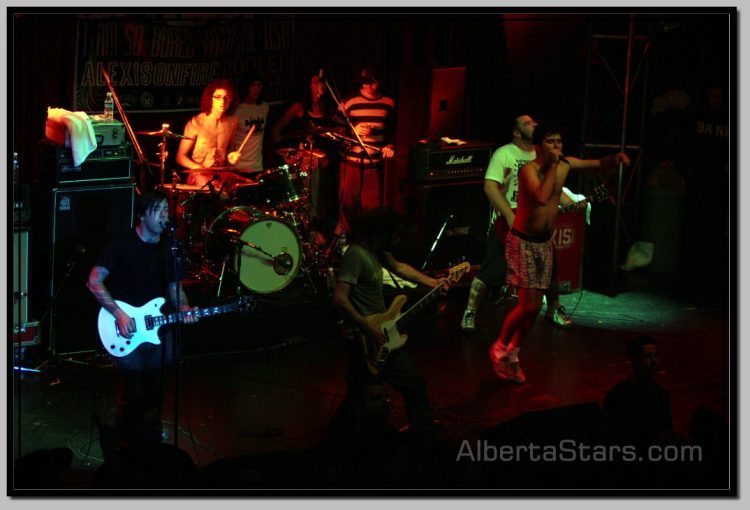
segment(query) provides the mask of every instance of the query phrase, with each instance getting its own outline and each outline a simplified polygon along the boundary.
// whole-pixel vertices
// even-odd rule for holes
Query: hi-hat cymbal
[[[318,136],[328,132],[333,132],[343,134],[346,129],[342,126],[311,126],[311,127],[286,133],[282,135],[282,139],[299,139],[311,136]]]
[[[300,159],[307,159],[311,157],[320,158],[326,157],[326,154],[322,151],[318,149],[315,149],[311,151],[306,149],[283,148],[277,150],[276,153],[281,156],[287,161],[296,161]]]
[[[138,134],[148,136],[154,136],[163,137],[171,139],[180,139],[195,140],[194,138],[186,137],[186,136],[171,132],[170,130],[160,130],[158,131],[153,131],[149,132],[141,131],[135,133]]]

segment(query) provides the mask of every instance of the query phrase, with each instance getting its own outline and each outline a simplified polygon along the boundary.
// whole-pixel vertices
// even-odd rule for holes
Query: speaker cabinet
[[[465,260],[473,264],[480,264],[483,256],[489,219],[489,202],[484,193],[484,180],[473,180],[469,181],[450,181],[430,183],[409,183],[410,190],[407,209],[416,224],[415,234],[405,241],[403,257],[420,269],[427,258],[434,243],[435,246],[424,269],[444,269]]]
[[[13,271],[11,276],[13,280],[13,325],[26,324],[29,320],[29,279],[28,275],[29,271],[29,240],[30,232],[25,229],[19,229],[14,232],[12,249],[13,267]]]
[[[397,147],[403,154],[415,142],[423,138],[460,137],[465,136],[465,89],[466,67],[444,67],[410,66],[401,70],[401,75],[398,106]]]
[[[34,233],[35,237],[34,280],[41,294],[46,297],[45,308],[52,307],[50,338],[50,346],[53,354],[59,354],[91,350],[95,349],[98,339],[96,322],[99,306],[86,287],[87,276],[110,240],[126,233],[133,226],[134,188],[132,184],[68,188],[53,188],[41,191],[35,197]]]

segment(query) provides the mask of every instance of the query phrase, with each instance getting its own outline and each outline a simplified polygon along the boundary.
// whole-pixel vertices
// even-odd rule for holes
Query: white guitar
[[[140,307],[134,307],[124,302],[115,300],[116,304],[135,321],[135,330],[131,338],[124,338],[120,333],[116,318],[106,308],[101,308],[98,317],[98,330],[101,342],[109,354],[115,357],[123,357],[128,355],[143,343],[149,343],[157,345],[161,343],[157,332],[162,325],[174,324],[183,319],[188,314],[201,318],[208,317],[234,311],[244,311],[253,305],[249,296],[242,296],[235,302],[228,304],[169,314],[161,314],[160,310],[165,301],[162,297],[156,298]]]
[[[377,346],[363,334],[360,335],[369,371],[374,375],[379,374],[386,362],[389,354],[394,350],[399,349],[407,342],[407,335],[400,333],[416,315],[439,296],[438,292],[447,283],[443,282],[431,290],[408,310],[404,314],[399,313],[407,300],[407,296],[399,295],[394,298],[389,308],[383,313],[370,315],[365,317],[366,321],[384,332],[386,336],[386,343]],[[448,270],[447,281],[452,284],[457,283],[470,268],[469,262],[464,262]]]

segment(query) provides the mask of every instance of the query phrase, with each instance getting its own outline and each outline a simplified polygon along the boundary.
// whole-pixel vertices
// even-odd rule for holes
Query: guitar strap
[[[386,266],[385,268],[389,275],[396,288],[399,290],[402,290],[402,286],[399,283],[397,279],[390,270]]]

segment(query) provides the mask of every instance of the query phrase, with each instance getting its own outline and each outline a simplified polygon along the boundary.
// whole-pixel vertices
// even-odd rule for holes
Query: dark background
[[[430,96],[429,83],[406,83],[407,72],[416,68],[465,67],[465,106],[460,124],[452,131],[464,139],[491,142],[495,147],[510,141],[509,121],[525,112],[540,120],[554,122],[564,130],[566,154],[597,158],[614,151],[586,150],[585,143],[620,144],[623,128],[622,83],[627,61],[627,39],[631,20],[635,37],[631,59],[631,85],[625,143],[639,148],[628,152],[635,163],[623,186],[623,234],[616,257],[622,260],[629,245],[641,237],[642,184],[661,158],[673,158],[690,189],[704,191],[703,179],[693,179],[696,172],[708,177],[713,192],[723,193],[729,200],[717,202],[718,217],[729,217],[732,171],[712,175],[703,169],[715,163],[695,158],[694,121],[702,111],[708,86],[723,86],[725,114],[733,103],[728,91],[733,79],[735,20],[729,10],[684,12],[599,10],[594,13],[574,10],[520,12],[497,9],[437,10],[417,9],[315,11],[286,9],[279,12],[261,11],[263,17],[283,16],[294,24],[288,98],[272,106],[268,126],[281,114],[297,88],[304,88],[309,68],[325,67],[342,95],[356,89],[355,79],[362,63],[373,62],[381,69],[384,92],[395,98],[401,119],[422,115],[419,105],[403,101],[407,88],[411,97]],[[9,64],[12,77],[10,93],[9,144],[19,155],[19,183],[33,184],[40,179],[39,143],[44,137],[47,106],[54,106],[73,110],[78,12],[70,11],[49,12],[28,10],[9,11]],[[606,273],[613,254],[614,208],[602,209],[587,235],[588,273]],[[195,110],[165,112],[136,111],[127,115],[135,131],[157,131],[165,121],[178,133]],[[403,120],[398,126],[398,176],[402,176],[411,145],[424,135]],[[690,99],[688,107],[656,114],[650,111],[655,98],[676,89]],[[184,13],[174,9],[155,11],[149,15],[209,19],[215,14],[207,10]],[[157,163],[157,138],[139,137],[146,159]],[[585,194],[588,184],[571,175],[568,187]],[[481,196],[478,186],[462,189],[461,197]],[[101,11],[101,16],[128,16],[127,11]],[[170,166],[178,145],[169,142]],[[471,207],[472,199],[468,198],[456,207]],[[615,37],[610,39],[595,39],[598,33]],[[434,204],[416,204],[428,211]],[[236,14],[240,21],[251,11]],[[415,193],[411,200],[428,195]],[[474,247],[476,258],[482,250]]]
[[[288,11],[282,15],[293,18],[295,42],[292,46],[292,71],[295,77],[320,64],[331,70],[342,94],[353,90],[359,65],[372,60],[383,70],[383,89],[398,100],[400,71],[410,66],[461,66],[467,68],[464,137],[503,143],[510,139],[507,126],[510,117],[520,111],[564,124],[566,131],[566,153],[577,154],[580,150],[587,48],[591,33],[627,36],[631,13],[604,11],[596,14],[569,12],[523,14],[498,10],[430,12],[426,9],[389,13],[362,11],[313,13]],[[51,14],[20,12],[10,15],[10,63],[12,75],[11,146],[21,155],[22,173],[28,177],[36,162],[36,145],[43,136],[47,105],[73,109],[76,26],[77,14],[64,12]],[[647,83],[642,70],[631,92],[636,107],[641,93],[651,98],[671,88],[682,88],[698,102],[706,86],[715,81],[727,87],[729,80],[729,20],[727,14],[655,14],[647,13],[635,14],[635,34],[650,38],[650,47]],[[609,75],[592,76],[588,97],[595,96],[602,112],[588,111],[596,137],[619,141],[621,119],[615,116],[607,134],[599,125],[610,114],[604,110],[622,100]],[[129,117],[135,129],[159,129],[162,122],[169,122],[177,130],[193,112],[182,115],[138,113]],[[627,45],[623,42],[613,44],[608,64],[614,74],[623,74]],[[602,64],[594,54],[591,61],[594,66]],[[641,50],[636,44],[634,60]],[[634,131],[639,125],[631,121]]]

